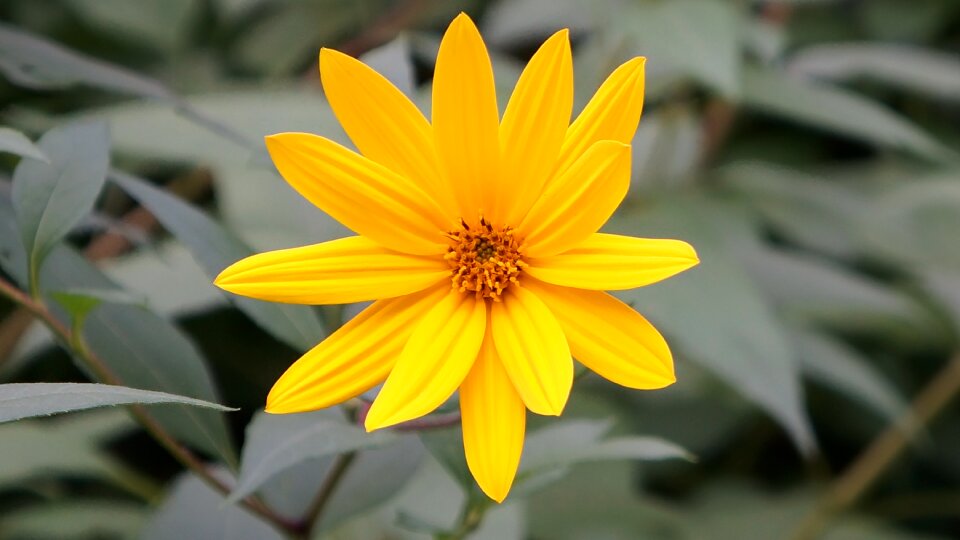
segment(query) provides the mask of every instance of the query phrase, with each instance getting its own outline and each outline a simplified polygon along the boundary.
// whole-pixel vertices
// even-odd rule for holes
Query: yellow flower
[[[541,46],[524,70],[500,120],[491,65],[487,50],[473,22],[463,13],[450,24],[439,49],[433,85],[432,123],[385,78],[351,57],[326,48],[319,53],[323,87],[334,112],[361,155],[323,137],[298,132],[269,135],[265,141],[278,171],[300,194],[359,235],[319,244],[259,254],[234,263],[215,280],[226,291],[263,300],[308,304],[376,302],[299,359],[277,382],[267,398],[268,413],[294,413],[330,407],[384,383],[365,420],[369,431],[428,415],[458,390],[465,452],[470,469],[485,494],[502,502],[515,477],[523,445],[526,409],[541,415],[560,415],[573,381],[573,357],[608,380],[636,389],[660,389],[675,381],[671,352],[658,331],[637,312],[603,291],[629,289],[659,281],[698,263],[693,247],[679,240],[644,239],[597,233],[624,198],[630,180],[630,142],[639,121],[643,102],[644,58],[634,58],[613,71],[572,125],[573,77],[568,30],[558,31]]]

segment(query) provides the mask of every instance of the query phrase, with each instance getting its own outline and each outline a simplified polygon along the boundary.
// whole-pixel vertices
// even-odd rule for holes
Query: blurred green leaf
[[[846,43],[822,45],[807,48],[792,57],[788,67],[790,72],[821,79],[841,81],[864,78],[943,100],[954,101],[960,100],[960,60],[954,55],[923,48],[900,45],[890,45],[866,42],[850,44]]]
[[[27,538],[35,540],[82,540],[94,538],[136,539],[147,518],[147,510],[144,506],[118,500],[81,499],[50,502],[34,505],[6,514],[0,520],[0,538]]]
[[[112,181],[150,210],[167,229],[190,249],[198,263],[204,268],[211,280],[229,265],[252,254],[251,250],[240,241],[196,208],[134,176],[115,171],[110,176]],[[317,315],[310,307],[265,302],[229,294],[232,302],[258,324],[280,340],[301,351],[311,348],[325,336],[325,331]]]
[[[258,143],[256,155],[251,156],[251,148],[220,136],[170,112],[169,108],[154,104],[135,103],[106,108],[94,115],[109,122],[115,140],[114,147],[117,152],[153,160],[202,164],[211,168],[217,187],[218,202],[225,226],[259,251],[310,244],[348,235],[348,230],[301,197],[274,171],[262,143]],[[259,139],[268,134],[287,131],[316,132],[345,144],[349,144],[328,105],[317,91],[244,91],[206,95],[189,99],[190,105],[203,115],[230,119],[231,126],[244,138]]]
[[[395,497],[417,471],[424,454],[424,448],[416,436],[408,435],[384,447],[362,451],[354,460],[342,478],[316,527],[317,532],[331,530],[354,516],[367,512]]]
[[[514,494],[529,494],[565,475],[569,467],[581,463],[617,460],[647,460],[682,459],[693,460],[687,451],[672,443],[655,437],[633,436],[620,436],[604,439],[612,426],[612,422],[600,420],[565,420],[530,433],[525,442],[523,455],[515,484]]]
[[[736,256],[740,243],[757,243],[753,224],[745,221],[743,208],[710,201],[702,197],[664,198],[649,208],[623,207],[608,224],[608,232],[647,237],[680,238],[691,243],[697,251],[701,261],[699,266],[664,282],[617,294],[651,320],[666,336],[674,351],[702,365],[765,410],[782,425],[803,452],[812,452],[815,444],[807,416],[803,407],[799,371],[783,330],[765,297],[744,274],[745,269]]]
[[[948,172],[941,176],[930,178],[917,178],[907,185],[897,184],[877,198],[872,212],[863,216],[860,221],[860,232],[865,239],[870,254],[883,260],[901,264],[908,270],[930,268],[960,273],[960,251],[957,247],[957,233],[960,229],[960,185],[954,172]]]
[[[31,289],[39,287],[35,281],[40,268],[49,253],[92,208],[102,189],[109,163],[109,135],[107,127],[102,121],[71,124],[55,128],[42,136],[37,144],[50,161],[22,160],[14,171],[12,198],[25,248],[28,254]]]
[[[948,162],[957,160],[956,154],[906,119],[870,99],[839,88],[790,77],[785,74],[768,69],[748,66],[744,71],[743,102],[746,106],[820,129],[872,144],[906,151],[935,162]]]
[[[736,98],[741,92],[740,16],[734,3],[721,0],[672,0],[668,2],[633,3],[613,17],[611,24],[631,38],[637,53],[648,57],[648,68],[652,77],[664,73],[676,73],[693,78],[727,97]]]
[[[38,89],[61,89],[80,84],[127,94],[164,100],[172,100],[172,94],[160,83],[127,70],[75,52],[10,25],[0,23],[0,72],[17,85]]]
[[[908,403],[899,390],[870,364],[869,360],[853,349],[822,333],[809,330],[797,329],[791,332],[791,338],[801,362],[801,369],[810,378],[845,395],[851,399],[873,410],[890,423],[897,421],[907,410]]]
[[[143,306],[146,302],[120,289],[91,289],[76,288],[51,292],[48,295],[59,303],[75,321],[84,319],[91,311],[104,302],[116,304],[136,305]]]
[[[800,245],[841,258],[850,258],[862,251],[856,231],[858,217],[869,211],[869,202],[864,195],[846,187],[843,183],[827,180],[773,164],[761,162],[739,162],[720,168],[720,175],[725,185],[731,187],[746,198],[749,203],[779,232]]]
[[[235,502],[254,492],[278,473],[307,461],[316,461],[323,457],[385,445],[395,439],[390,432],[367,433],[357,425],[349,423],[338,410],[328,409],[309,413],[285,415],[258,414],[247,428],[247,435],[242,457],[239,478],[236,486],[228,498],[228,502]]]
[[[360,60],[386,78],[410,99],[414,99],[416,91],[416,79],[415,68],[412,61],[412,52],[409,41],[405,35],[401,36],[364,54]]]
[[[85,22],[96,29],[114,34],[127,40],[133,40],[139,45],[151,46],[161,50],[171,50],[179,48],[187,35],[187,31],[200,13],[200,4],[192,0],[143,0],[133,3],[123,0],[68,0],[67,5]]]
[[[200,353],[185,335],[169,321],[141,307],[121,305],[105,305],[88,316],[83,332],[89,347],[125,385],[136,388],[166,392],[214,402],[219,401],[212,377]],[[236,458],[223,416],[217,412],[180,406],[174,406],[151,413],[177,437],[231,463]],[[46,290],[54,291],[77,287],[102,290],[117,289],[116,285],[89,262],[70,248],[61,246],[53,250],[41,273],[41,282]],[[26,258],[22,245],[9,235],[0,236],[0,266],[22,285],[26,283]],[[10,202],[0,195],[0,231],[17,231]],[[94,379],[85,366],[80,366]]]
[[[198,478],[188,473],[184,473],[174,482],[169,494],[159,508],[149,520],[139,536],[143,540],[225,539],[236,540],[281,540],[285,537],[263,521],[237,506],[225,503],[224,498]],[[225,471],[215,471],[218,476],[227,477]]]
[[[31,417],[44,416],[100,407],[135,404],[179,404],[225,411],[238,410],[218,404],[196,399],[159,392],[148,391],[112,385],[79,383],[10,383],[0,385],[0,423],[13,421]]]
[[[848,270],[825,259],[806,254],[764,247],[740,252],[747,271],[775,306],[789,317],[818,326],[868,336],[879,336],[875,339],[892,339],[909,344],[945,342],[948,338],[944,329],[921,305],[905,294],[872,279]]]
[[[78,478],[102,478],[118,484],[122,482],[122,474],[117,466],[100,448],[102,440],[117,433],[121,428],[126,429],[134,425],[124,416],[97,414],[72,415],[69,419],[42,421],[33,420],[0,425],[0,460],[5,464],[0,469],[0,487],[21,487],[31,479],[61,476]]]
[[[485,41],[496,46],[505,47],[530,44],[541,41],[561,28],[569,28],[574,34],[586,30],[595,23],[592,16],[603,11],[592,9],[582,2],[575,0],[514,0],[494,2],[481,21]],[[593,2],[607,8],[608,3],[602,0]]]
[[[31,140],[22,133],[11,128],[0,126],[0,152],[6,152],[44,162],[49,163],[49,159],[45,155]]]

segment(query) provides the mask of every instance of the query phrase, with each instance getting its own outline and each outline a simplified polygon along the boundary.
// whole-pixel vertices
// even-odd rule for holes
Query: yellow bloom
[[[483,491],[498,502],[506,497],[517,470],[523,445],[526,409],[545,416],[562,413],[573,381],[573,357],[607,379],[634,389],[660,389],[675,381],[671,352],[658,331],[637,312],[603,291],[633,288],[659,281],[698,263],[693,247],[679,240],[644,239],[597,233],[627,193],[630,175],[630,142],[639,121],[643,102],[644,58],[634,58],[615,70],[572,124],[573,76],[568,31],[559,31],[543,44],[524,69],[501,120],[498,113],[491,62],[474,23],[463,13],[451,23],[440,45],[433,84],[432,123],[385,78],[351,57],[325,48],[319,56],[323,87],[334,112],[362,156],[321,136],[287,132],[265,138],[277,170],[299,193],[359,235],[320,244],[259,254],[234,263],[216,279],[217,286],[237,294],[273,301],[310,304],[376,302],[298,360],[278,381],[267,398],[268,413],[294,413],[330,407],[384,383],[365,421],[368,431],[390,426],[430,413],[458,390],[467,463]]]

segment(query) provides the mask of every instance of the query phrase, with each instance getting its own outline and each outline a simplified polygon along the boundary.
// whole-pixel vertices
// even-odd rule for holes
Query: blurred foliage
[[[959,350],[960,298],[960,3],[953,0],[498,0],[5,0],[0,6],[0,261],[3,276],[47,301],[62,324],[74,327],[123,385],[143,390],[116,396],[72,387],[69,404],[23,405],[20,417],[110,404],[213,401],[242,408],[234,413],[177,405],[147,408],[161,426],[215,465],[217,478],[236,489],[230,501],[178,467],[120,411],[88,412],[0,425],[0,538],[280,538],[278,531],[231,502],[253,493],[287,519],[300,519],[329,477],[345,470],[315,529],[315,538],[427,538],[453,532],[473,510],[487,514],[470,539],[788,538],[841,472],[888,426],[912,427],[909,402]],[[324,241],[347,233],[292,192],[273,171],[260,137],[279,131],[312,131],[348,143],[322,96],[315,64],[319,46],[333,47],[363,58],[426,109],[439,32],[460,9],[474,15],[492,51],[502,108],[523,64],[541,40],[561,26],[572,28],[579,107],[617,63],[636,55],[648,56],[646,108],[634,145],[634,189],[607,229],[639,236],[685,238],[698,248],[702,265],[665,283],[620,295],[664,331],[676,354],[679,382],[663,392],[628,392],[592,375],[579,379],[563,420],[533,418],[520,475],[508,503],[488,509],[465,472],[457,429],[366,437],[340,409],[283,418],[257,414],[276,375],[358,309],[275,305],[223,296],[209,282],[221,268],[251,252]],[[912,540],[955,537],[960,524],[960,410],[955,403],[930,424],[857,506],[825,524],[823,539]],[[111,381],[53,347],[57,338],[10,302],[0,305],[0,379],[5,383]]]

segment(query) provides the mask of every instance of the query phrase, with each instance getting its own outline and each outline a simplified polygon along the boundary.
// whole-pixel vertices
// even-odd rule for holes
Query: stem
[[[468,502],[467,506],[462,514],[460,522],[456,529],[449,533],[441,534],[437,540],[462,540],[477,529],[480,525],[486,512],[491,504],[487,501],[477,497]]]
[[[123,385],[119,379],[100,358],[87,347],[78,328],[68,329],[44,304],[41,299],[29,296],[4,279],[0,277],[0,296],[4,296],[24,308],[41,321],[55,334],[62,344],[90,369],[103,383],[114,385]],[[128,407],[134,417],[150,435],[182,465],[195,474],[214,490],[224,495],[228,495],[231,490],[228,485],[210,473],[200,459],[187,448],[174,439],[141,405],[132,405]],[[259,499],[249,497],[241,501],[241,506],[264,519],[285,532],[298,531],[297,525],[264,505]]]
[[[336,457],[330,471],[325,478],[323,483],[316,497],[305,514],[303,520],[303,526],[302,528],[305,533],[305,537],[309,537],[314,527],[319,523],[325,509],[335,492],[337,487],[352,463],[356,456],[356,452],[349,452]]]
[[[856,460],[833,484],[797,528],[792,537],[796,540],[813,540],[834,516],[851,506],[872,486],[903,452],[914,435],[934,418],[960,391],[960,353],[957,353],[918,395],[902,420],[893,424],[880,434]]]

